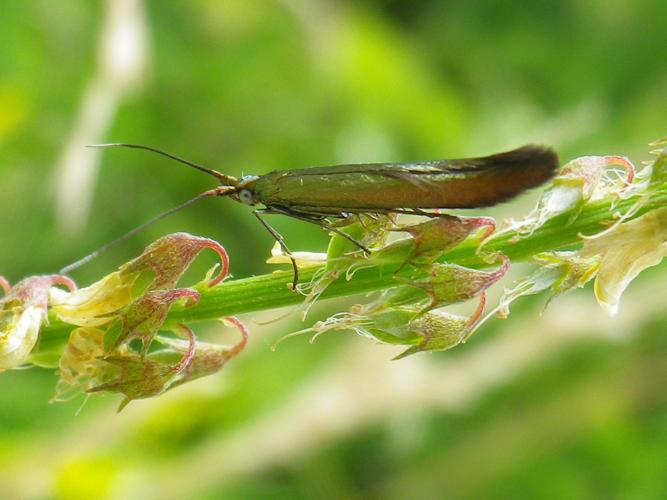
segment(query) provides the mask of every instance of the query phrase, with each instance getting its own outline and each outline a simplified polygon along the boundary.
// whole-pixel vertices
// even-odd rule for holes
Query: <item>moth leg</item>
[[[326,230],[336,234],[346,239],[352,243],[368,255],[370,255],[371,252],[367,247],[357,240],[351,236],[325,220],[315,220],[307,218],[303,218],[292,214],[288,214],[300,220],[306,221],[318,225]]]
[[[345,232],[340,230],[334,226],[324,221],[320,221],[319,223],[321,227],[342,237],[346,239],[355,245],[364,252],[369,256],[371,252],[367,247],[357,240]]]
[[[348,240],[367,254],[371,253],[369,249],[350,235],[342,231],[330,223],[322,216],[318,214],[311,214],[292,211],[291,210],[272,207],[269,212],[264,213],[283,214],[302,221],[317,225]]]
[[[376,211],[379,213],[390,213],[402,215],[411,215],[432,218],[443,218],[450,217],[450,215],[446,213],[438,212],[428,212],[418,208],[412,208],[408,209],[388,209],[381,211]]]
[[[431,218],[446,218],[451,217],[451,215],[437,211],[435,212],[429,212],[422,210],[418,208],[415,208],[411,209],[414,215]]]
[[[292,289],[296,290],[298,284],[299,274],[297,263],[292,253],[286,244],[282,235],[275,230],[262,216],[262,214],[273,214],[278,213],[268,210],[256,210],[252,212],[255,216],[279,244],[282,250],[290,259],[293,269],[293,278]]]

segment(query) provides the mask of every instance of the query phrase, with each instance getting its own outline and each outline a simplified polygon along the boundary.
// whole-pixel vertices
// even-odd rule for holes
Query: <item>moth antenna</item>
[[[218,188],[206,191],[172,208],[155,216],[149,220],[99,248],[93,252],[74,262],[62,268],[59,272],[61,274],[67,274],[79,268],[105,253],[110,249],[136,235],[154,224],[171,215],[188,207],[203,198],[214,196],[223,196],[229,191],[222,188]]]
[[[238,180],[232,176],[228,176],[210,168],[205,167],[194,162],[185,159],[168,152],[146,145],[123,143],[109,143],[107,144],[96,144],[88,145],[85,147],[98,148],[108,148],[119,147],[146,150],[161,155],[198,170],[213,176],[219,180],[224,186],[235,186],[238,184]]]

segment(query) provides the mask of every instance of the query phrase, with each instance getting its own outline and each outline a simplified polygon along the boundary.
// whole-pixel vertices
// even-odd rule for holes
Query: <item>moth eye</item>
[[[240,201],[245,204],[249,204],[249,205],[253,203],[253,196],[252,192],[246,189],[244,189],[240,191],[238,196]]]

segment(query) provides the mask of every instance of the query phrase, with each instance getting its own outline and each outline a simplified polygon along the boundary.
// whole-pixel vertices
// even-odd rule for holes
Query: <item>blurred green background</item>
[[[627,154],[638,162],[648,158],[646,143],[667,133],[666,1],[479,2],[382,0],[68,1],[0,2],[0,229],[0,272],[13,282],[27,275],[54,271],[162,211],[214,185],[210,179],[146,152],[83,149],[85,143],[124,141],[159,146],[232,175],[314,165],[384,160],[395,161],[486,154],[532,142],[552,143],[564,160],[587,154]],[[390,498],[667,499],[667,339],[661,291],[667,274],[663,265],[648,272],[630,287],[616,319],[604,317],[588,289],[563,297],[541,316],[542,298],[520,300],[508,321],[490,321],[469,343],[452,351],[391,362],[397,350],[346,334],[325,336],[311,346],[305,338],[288,341],[273,353],[269,345],[283,334],[301,328],[297,312],[269,325],[258,324],[283,315],[280,310],[244,318],[253,332],[249,350],[216,376],[187,385],[154,400],[135,402],[116,416],[117,398],[93,398],[77,413],[83,401],[49,405],[57,376],[45,369],[0,374],[0,494],[3,498]],[[236,278],[270,272],[265,262],[273,242],[246,208],[227,200],[211,199],[167,219],[73,274],[83,285],[113,270],[162,234],[180,230],[214,238],[228,249]],[[328,237],[320,229],[279,217],[272,221],[295,250],[323,251]],[[518,217],[528,212],[533,195],[492,213]],[[346,305],[326,302],[308,318],[312,322]],[[198,279],[214,258],[209,255],[198,260],[190,280]]]

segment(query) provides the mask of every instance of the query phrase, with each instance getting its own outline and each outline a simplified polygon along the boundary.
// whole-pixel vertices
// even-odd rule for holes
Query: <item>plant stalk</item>
[[[304,301],[304,296],[289,289],[293,271],[287,270],[254,277],[227,281],[213,288],[196,287],[201,295],[200,303],[190,308],[175,306],[169,314],[165,323],[165,327],[179,323],[191,323],[299,304]],[[619,213],[624,213],[637,203],[638,196],[611,203],[607,200],[587,204],[574,222],[567,224],[572,214],[566,213],[551,219],[532,233],[524,236],[511,232],[495,238],[483,247],[485,252],[502,252],[513,262],[523,262],[540,252],[575,249],[581,245],[580,234],[593,234],[607,228],[616,221]],[[393,278],[393,273],[401,264],[386,264],[359,270],[349,281],[342,277],[330,285],[322,295],[321,299],[357,295],[399,286]],[[61,352],[73,327],[51,316],[49,324],[42,329],[40,345],[32,352],[38,356],[41,352]],[[472,268],[480,268],[490,266],[476,253],[477,243],[470,240],[458,246],[445,254],[440,260]],[[656,190],[632,218],[637,217],[653,209],[667,204],[667,185]],[[305,268],[300,272],[302,284],[310,281],[320,268]]]

